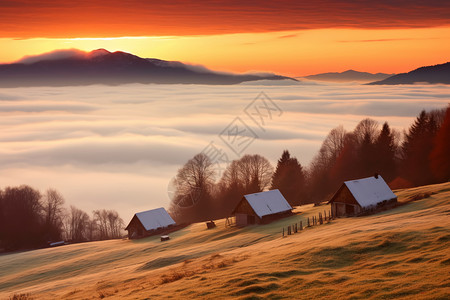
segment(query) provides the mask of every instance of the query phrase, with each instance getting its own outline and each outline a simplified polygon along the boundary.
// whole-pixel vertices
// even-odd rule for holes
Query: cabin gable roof
[[[329,202],[334,202],[338,194],[343,191],[344,187],[348,189],[353,197],[361,207],[366,208],[376,205],[381,202],[396,199],[397,197],[392,191],[381,176],[378,175],[377,177],[371,177],[355,180],[345,181],[338,191]]]
[[[136,213],[133,217],[126,229],[130,226],[135,218],[141,223],[145,230],[149,231],[150,230],[154,230],[160,228],[167,227],[171,225],[175,225],[175,222],[163,207],[159,208],[142,212]]]
[[[278,189],[246,195],[245,194],[244,198],[258,217],[262,218],[263,216],[275,214],[292,210],[292,208],[286,200]]]

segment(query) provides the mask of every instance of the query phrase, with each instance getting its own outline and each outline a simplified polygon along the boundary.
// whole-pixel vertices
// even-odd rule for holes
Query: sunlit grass
[[[172,234],[169,242],[160,243],[159,237],[151,237],[137,241],[121,240],[96,242],[4,255],[0,256],[0,299],[22,294],[35,299],[61,298],[66,299],[99,298],[118,299],[168,299],[236,298],[249,299],[314,299],[382,299],[393,298],[448,299],[450,284],[448,273],[450,262],[449,244],[450,240],[450,183],[397,191],[400,202],[408,202],[413,195],[430,194],[426,197],[385,212],[369,216],[334,220],[330,223],[309,228],[285,238],[281,237],[281,228],[322,211],[328,206],[314,207],[310,205],[299,208],[297,215],[262,226],[252,226],[242,229],[224,227],[224,220],[216,221],[217,227],[208,231],[204,223],[194,224]]]

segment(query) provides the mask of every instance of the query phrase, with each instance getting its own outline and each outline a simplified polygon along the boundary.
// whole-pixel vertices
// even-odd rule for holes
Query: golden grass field
[[[310,205],[298,207],[297,215],[262,226],[253,226],[241,229],[225,228],[224,220],[216,221],[217,227],[208,231],[204,223],[194,224],[170,235],[171,241],[160,242],[158,237],[151,237],[139,240],[117,240],[94,242],[9,254],[0,255],[0,300],[21,295],[26,299],[223,299],[422,299],[450,299],[450,183],[446,183],[396,191],[400,202],[407,203],[394,209],[369,216],[334,220],[330,223],[309,228],[282,239],[281,228],[302,220],[305,225],[306,218],[326,209],[328,212],[328,206],[314,207]]]

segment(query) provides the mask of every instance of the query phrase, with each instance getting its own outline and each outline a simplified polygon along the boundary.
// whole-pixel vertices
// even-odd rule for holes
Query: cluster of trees
[[[92,218],[85,212],[73,206],[68,209],[64,207],[65,201],[62,195],[54,189],[49,189],[43,194],[29,186],[24,185],[17,187],[7,187],[0,191],[0,249],[11,250],[41,247],[45,246],[52,242],[64,240],[74,242],[119,238],[124,224],[116,211],[112,210],[94,210]]]
[[[205,154],[198,154],[184,165],[178,172],[176,179],[176,190],[169,209],[172,216],[178,223],[187,223],[227,217],[245,194],[260,192],[267,189],[279,189],[291,205],[320,202],[326,200],[336,191],[343,181],[372,176],[376,173],[380,173],[393,189],[410,187],[448,181],[450,176],[450,106],[446,110],[422,111],[408,130],[402,133],[392,129],[387,122],[381,125],[375,120],[368,118],[360,121],[353,131],[347,132],[342,125],[332,129],[323,142],[319,151],[312,161],[308,168],[304,168],[287,150],[283,152],[275,169],[266,158],[259,155],[246,155],[228,165],[221,178],[217,178],[213,164]]]
[[[227,167],[223,174],[222,178],[217,182],[214,166],[206,154],[200,153],[195,156],[191,159],[179,170],[175,179],[175,185],[176,189],[174,197],[170,205],[169,211],[177,223],[187,223],[225,217],[228,213],[237,203],[242,195],[262,191],[270,186],[273,171],[273,167],[267,159],[259,155],[244,155],[241,159],[231,162]]]
[[[315,199],[321,200],[337,190],[343,181],[371,176],[379,172],[388,183],[396,177],[396,164],[400,154],[400,133],[391,129],[388,123],[384,123],[380,130],[378,122],[371,119],[364,119],[357,125],[353,131],[347,132],[342,126],[332,129],[324,141],[318,153],[313,160],[309,168],[308,197],[313,203]]]

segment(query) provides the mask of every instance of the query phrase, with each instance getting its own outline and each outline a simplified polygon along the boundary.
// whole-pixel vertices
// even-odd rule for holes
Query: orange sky
[[[154,2],[133,0],[127,1],[77,1],[76,8],[69,2],[52,0],[40,1],[24,0],[20,1],[1,1],[0,6],[0,62],[15,61],[26,55],[38,54],[58,49],[76,48],[89,51],[98,48],[127,51],[143,57],[152,57],[201,64],[213,69],[243,72],[248,71],[269,71],[294,76],[330,71],[340,71],[355,69],[363,71],[392,73],[405,72],[420,66],[447,62],[450,51],[450,2],[430,0],[390,1],[358,1],[328,0],[306,1],[245,1],[209,1],[205,2],[177,1]]]

